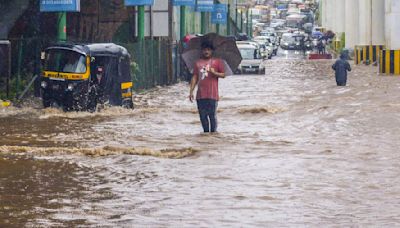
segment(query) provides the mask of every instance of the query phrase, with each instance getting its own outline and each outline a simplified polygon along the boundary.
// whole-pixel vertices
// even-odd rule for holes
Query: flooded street
[[[0,109],[0,227],[35,227],[39,226],[72,227],[273,227],[392,227],[400,225],[400,157],[398,153],[400,146],[400,77],[377,76],[375,67],[355,66],[350,74],[347,87],[337,88],[331,67],[332,60],[310,61],[281,58],[267,62],[266,75],[234,75],[220,81],[220,101],[218,105],[219,133],[203,135],[195,103],[190,103],[187,98],[189,88],[187,82],[135,95],[136,109],[132,111],[118,108],[111,108],[95,114],[85,113],[67,113],[54,109],[42,110],[34,107]]]

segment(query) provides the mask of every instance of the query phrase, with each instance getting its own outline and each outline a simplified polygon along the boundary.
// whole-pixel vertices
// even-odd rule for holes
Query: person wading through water
[[[337,86],[346,86],[347,80],[347,72],[350,71],[351,71],[351,69],[350,65],[347,60],[349,58],[348,53],[348,51],[345,51],[345,50],[341,52],[340,57],[332,66],[332,68],[335,72],[335,76],[337,84]]]
[[[199,113],[200,119],[204,132],[217,132],[217,121],[216,114],[217,104],[219,99],[218,86],[218,78],[225,78],[225,70],[223,60],[217,58],[213,58],[213,54],[214,48],[211,42],[204,41],[201,45],[202,58],[196,61],[194,68],[193,75],[190,85],[190,91],[189,98],[192,103],[194,99],[193,93],[196,86],[198,86],[196,97],[197,105]]]

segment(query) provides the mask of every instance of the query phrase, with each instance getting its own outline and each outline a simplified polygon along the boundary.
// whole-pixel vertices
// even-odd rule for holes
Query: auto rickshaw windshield
[[[85,59],[86,59],[84,55],[77,52],[68,50],[60,49],[52,49],[48,51],[47,50],[44,68],[45,71],[50,71],[68,73],[86,73],[86,63]]]

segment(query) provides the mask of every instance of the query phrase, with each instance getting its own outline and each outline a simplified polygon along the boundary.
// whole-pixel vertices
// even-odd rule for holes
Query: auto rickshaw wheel
[[[50,99],[42,98],[42,103],[44,108],[47,108],[51,106],[51,100]]]
[[[42,99],[42,103],[44,108],[47,108],[51,106],[52,102],[52,100],[51,100],[46,92],[43,92]]]
[[[88,94],[87,101],[87,111],[92,113],[96,111],[97,103],[97,94],[95,89],[91,89]]]
[[[128,100],[124,100],[122,103],[122,107],[129,109],[134,109],[134,105],[132,100],[130,99]]]

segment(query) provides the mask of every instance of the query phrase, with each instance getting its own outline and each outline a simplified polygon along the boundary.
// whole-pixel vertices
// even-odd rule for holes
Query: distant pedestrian
[[[217,132],[217,120],[216,116],[217,104],[219,99],[218,86],[218,78],[225,78],[225,69],[223,60],[213,57],[213,52],[214,48],[211,42],[204,41],[201,45],[202,58],[196,61],[190,86],[190,91],[189,98],[192,103],[194,99],[193,93],[197,84],[198,87],[196,97],[197,104],[201,122],[204,132]]]
[[[332,65],[332,69],[335,70],[335,76],[337,84],[337,86],[346,86],[347,80],[347,71],[351,71],[351,69],[350,65],[347,60],[348,60],[348,52],[346,51],[342,51],[342,52],[339,59]]]
[[[317,44],[318,54],[325,54],[325,46],[324,41],[323,39],[319,39]]]

